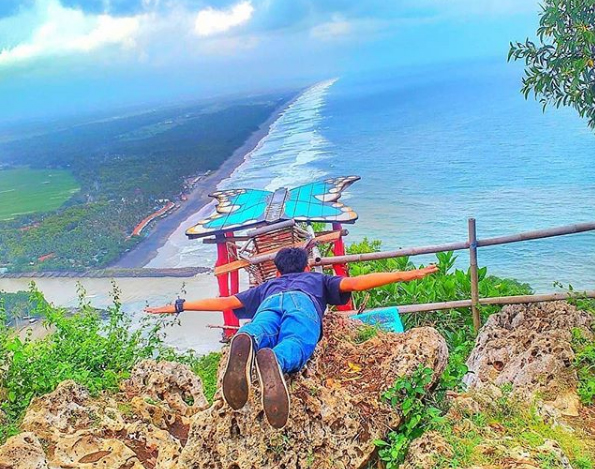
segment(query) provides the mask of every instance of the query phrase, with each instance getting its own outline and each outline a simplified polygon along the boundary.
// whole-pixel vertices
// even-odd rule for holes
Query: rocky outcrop
[[[48,466],[45,453],[41,443],[34,433],[26,432],[10,438],[0,449],[0,469],[48,469]]]
[[[586,454],[595,454],[595,415],[590,415],[593,409],[581,408],[576,391],[578,380],[573,367],[574,355],[572,345],[573,333],[578,333],[585,338],[593,340],[593,315],[564,302],[508,306],[490,317],[478,335],[475,346],[467,362],[469,373],[465,379],[470,389],[464,394],[451,394],[444,433],[428,432],[411,444],[403,469],[430,469],[441,466],[436,462],[449,458],[454,447],[463,448],[477,465],[462,466],[471,469],[539,469],[547,462],[547,467],[572,468],[569,456],[552,436],[558,435],[567,445],[570,438],[582,443]]]
[[[447,443],[442,435],[435,431],[428,431],[420,437],[413,441],[409,448],[405,462],[400,469],[426,469],[435,467],[440,459],[446,459],[452,456],[453,452],[451,446]]]
[[[204,395],[201,381],[188,367],[168,362],[156,362],[152,360],[146,360],[136,366],[130,378],[124,382],[122,389],[128,396],[142,396],[167,403],[170,408],[184,415],[192,415],[198,411],[208,407],[208,403]]]
[[[258,383],[255,376],[253,392],[248,404],[241,411],[233,411],[218,394],[209,408],[200,381],[185,365],[163,362],[145,361],[138,365],[118,393],[94,397],[84,388],[71,381],[62,382],[53,393],[34,399],[22,422],[23,433],[10,439],[0,450],[0,469],[43,469],[47,468],[174,469],[243,469],[362,468],[375,452],[374,441],[399,424],[399,416],[380,396],[398,377],[412,373],[421,365],[434,369],[432,386],[438,379],[447,364],[448,352],[444,339],[432,328],[420,328],[401,334],[379,332],[377,336],[363,341],[358,324],[330,315],[325,322],[325,333],[315,355],[304,370],[288,380],[293,404],[289,424],[281,431],[272,429],[263,417]]]
[[[263,417],[258,380],[253,376],[253,392],[246,407],[234,412],[217,393],[212,406],[207,405],[200,380],[183,364],[147,361],[138,364],[118,393],[94,396],[72,381],[63,382],[54,392],[33,400],[22,422],[22,432],[0,447],[0,469],[56,469],[61,468],[170,469],[365,468],[375,453],[374,439],[384,438],[388,430],[399,425],[399,414],[380,398],[399,376],[409,375],[421,365],[434,369],[432,387],[447,364],[448,353],[444,339],[433,328],[416,328],[404,334],[380,333],[366,340],[354,322],[346,322],[331,314],[325,320],[324,337],[308,367],[288,380],[292,399],[290,421],[283,430],[273,430]],[[574,358],[571,342],[574,328],[585,337],[593,339],[593,316],[563,302],[507,307],[490,318],[480,332],[468,363],[471,373],[467,376],[470,392],[451,396],[447,433],[428,432],[412,443],[402,469],[431,468],[454,457],[468,434],[481,436],[472,443],[476,461],[490,463],[472,468],[538,468],[544,459],[555,461],[554,467],[570,467],[568,456],[548,434],[529,448],[519,436],[524,431],[501,424],[500,419],[514,411],[517,419],[528,420],[534,410],[552,429],[568,424],[564,416],[580,414],[578,420],[588,429],[576,429],[575,438],[595,434],[595,414],[587,407],[580,409],[575,391],[577,378],[571,366]],[[526,399],[537,395],[540,400],[529,412]]]
[[[398,425],[399,417],[390,406],[381,400],[381,394],[392,385],[397,377],[413,373],[421,364],[434,370],[434,383],[439,378],[447,363],[448,353],[444,339],[432,328],[417,328],[404,334],[382,333],[362,343],[358,343],[358,329],[351,323],[342,323],[329,317],[325,323],[325,334],[313,358],[303,371],[289,380],[292,403],[289,423],[282,431],[274,431],[263,417],[258,381],[253,377],[253,392],[247,405],[241,411],[234,411],[223,402],[220,394],[216,395],[213,406],[195,415],[188,442],[180,457],[180,469],[216,468],[237,469],[359,468],[364,467],[375,451],[374,440],[385,436],[387,430]]]
[[[148,361],[141,363],[132,371],[130,379],[123,383],[122,392],[109,396],[91,397],[87,390],[73,381],[65,381],[58,386],[54,392],[33,400],[23,420],[21,427],[26,432],[10,439],[0,450],[0,468],[22,469],[45,468],[86,468],[141,469],[146,468],[175,469],[183,446],[186,442],[192,415],[208,406],[202,390],[202,383],[186,366],[175,363]],[[44,442],[45,448],[40,444],[40,440]]]
[[[571,345],[573,329],[579,329],[585,337],[593,338],[592,328],[593,316],[565,302],[552,302],[526,305],[513,305],[504,307],[500,313],[491,316],[481,330],[467,363],[469,370],[466,381],[470,388],[478,389],[488,386],[499,386],[510,385],[515,395],[531,398],[537,394],[545,400],[550,402],[565,415],[578,416],[579,399],[576,395],[577,377],[572,365],[574,358],[574,353]]]

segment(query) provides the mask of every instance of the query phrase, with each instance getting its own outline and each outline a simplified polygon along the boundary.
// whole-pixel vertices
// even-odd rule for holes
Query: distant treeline
[[[14,293],[0,292],[0,322],[9,326],[13,325],[21,319],[27,317],[31,314],[38,310],[41,310],[41,306],[39,303],[39,298],[32,298],[29,292],[21,291]],[[44,306],[46,304],[44,299]]]
[[[159,199],[175,200],[183,189],[184,179],[198,173],[218,168],[280,104],[290,99],[288,95],[222,103],[170,108],[127,117],[109,119],[68,128],[63,130],[0,144],[0,164],[38,168],[55,168],[70,169],[81,185],[81,191],[56,212],[42,215],[30,215],[8,222],[0,222],[0,265],[16,271],[31,270],[85,269],[104,266],[118,258],[123,251],[133,246],[138,240],[126,239],[135,225],[160,205]]]

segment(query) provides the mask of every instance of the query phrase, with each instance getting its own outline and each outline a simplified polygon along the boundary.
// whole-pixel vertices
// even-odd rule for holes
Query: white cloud
[[[330,40],[342,37],[348,35],[352,32],[352,24],[348,21],[337,15],[334,15],[331,21],[314,26],[310,31],[311,36],[317,39],[326,40]]]
[[[210,7],[199,11],[196,17],[195,24],[195,32],[200,36],[209,36],[227,31],[232,28],[240,25],[250,20],[254,11],[251,1],[243,1],[226,10],[217,10]]]
[[[122,17],[115,17],[105,14],[97,15],[87,14],[78,9],[63,7],[58,0],[37,0],[36,6],[42,19],[33,29],[29,38],[12,47],[7,47],[0,50],[0,67],[14,65],[43,57],[67,55],[75,53],[85,53],[112,45],[118,45],[124,47],[130,47],[134,45],[135,38],[140,26],[142,16]]]

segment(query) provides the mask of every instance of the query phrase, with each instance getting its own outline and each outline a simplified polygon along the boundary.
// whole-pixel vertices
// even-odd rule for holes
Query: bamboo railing
[[[595,222],[570,225],[478,240],[476,230],[476,221],[473,217],[468,222],[468,241],[408,248],[390,251],[330,257],[320,257],[315,259],[314,266],[320,266],[345,263],[369,261],[461,250],[469,250],[470,258],[470,268],[471,298],[463,300],[423,304],[399,306],[399,312],[404,313],[418,313],[449,309],[468,307],[472,308],[473,322],[476,331],[481,325],[479,309],[482,305],[530,303],[534,302],[555,301],[571,298],[573,295],[569,293],[556,293],[503,297],[479,298],[479,287],[477,253],[478,248],[568,235],[590,231],[595,231]],[[595,290],[580,293],[582,297],[595,298]]]

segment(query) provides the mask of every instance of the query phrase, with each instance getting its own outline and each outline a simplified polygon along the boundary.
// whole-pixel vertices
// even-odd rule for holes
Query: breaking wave
[[[281,187],[292,188],[325,177],[328,173],[312,163],[331,157],[331,145],[320,133],[318,129],[324,117],[323,112],[326,102],[325,98],[330,88],[338,79],[332,79],[317,83],[306,90],[286,108],[271,126],[268,133],[230,176],[219,183],[218,189],[242,188],[246,187],[273,191]],[[190,241],[184,235],[185,229],[207,215],[213,207],[211,203],[184,223],[170,238],[147,267],[174,267],[211,266],[215,260],[215,250],[213,246],[206,246],[196,240]]]

